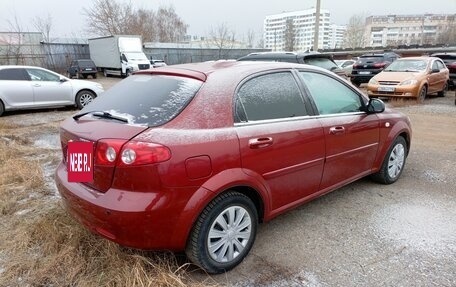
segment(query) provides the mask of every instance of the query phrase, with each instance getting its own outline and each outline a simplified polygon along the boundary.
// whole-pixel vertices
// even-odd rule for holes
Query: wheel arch
[[[94,94],[95,98],[98,97],[97,93],[91,89],[87,88],[83,88],[77,91],[76,92],[74,95],[74,101],[76,105],[76,103],[77,97],[79,93],[84,91],[88,91]]]

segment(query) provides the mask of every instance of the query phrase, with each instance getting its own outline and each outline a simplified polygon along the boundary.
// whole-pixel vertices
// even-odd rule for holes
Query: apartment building
[[[348,28],[344,25],[331,24],[330,37],[330,49],[344,48],[344,37],[347,29]]]
[[[437,44],[439,36],[444,32],[448,31],[449,27],[454,27],[456,23],[456,14],[423,14],[419,15],[399,15],[371,16],[366,18],[366,30],[365,34],[367,41],[366,46],[374,46],[405,45],[410,45],[417,44],[421,45],[430,44]]]
[[[286,50],[286,41],[290,34],[291,33],[286,30],[292,28],[293,42],[293,51],[302,51],[311,50],[313,47],[313,43],[315,30],[316,12],[316,8],[312,8],[306,10],[287,12],[267,16],[264,21],[264,48],[274,51],[282,51]],[[333,48],[331,40],[331,35],[330,12],[324,9],[320,9],[320,20],[318,46],[319,49],[326,49]]]

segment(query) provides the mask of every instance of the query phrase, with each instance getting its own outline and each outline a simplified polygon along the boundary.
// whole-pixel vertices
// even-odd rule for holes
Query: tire
[[[5,110],[3,102],[0,100],[0,116],[2,116]]]
[[[84,74],[83,77],[85,79],[89,78],[88,77],[88,75]]]
[[[92,74],[92,78],[95,79],[97,78],[97,74],[95,73],[96,74]]]
[[[351,82],[354,86],[359,87],[360,87],[360,83],[356,81],[351,80]]]
[[[442,91],[438,92],[437,95],[439,97],[445,97],[445,94],[448,89],[448,83],[445,83],[445,84]]]
[[[103,71],[103,73],[104,77],[108,77],[109,76],[105,68]]]
[[[419,103],[424,103],[425,99],[427,95],[427,87],[425,86],[423,86],[420,91],[418,95],[418,99],[417,99]]]
[[[76,72],[76,78],[78,79],[82,79],[82,75],[78,72]]]
[[[128,69],[127,68],[125,75],[125,77],[129,77],[131,75],[131,71]]]
[[[71,79],[73,78],[72,74],[69,72],[68,71],[67,76],[70,80]]]
[[[212,202],[207,205],[197,220],[190,235],[186,249],[187,258],[210,274],[216,274],[225,272],[237,266],[245,257],[249,252],[254,242],[257,230],[258,220],[257,209],[251,200],[243,194],[233,191],[228,191],[215,198]]]
[[[379,171],[371,176],[374,181],[384,184],[391,184],[397,181],[401,174],[405,165],[407,154],[407,145],[405,140],[402,136],[398,136],[394,141],[387,153],[384,159],[381,167]]]
[[[77,105],[78,109],[81,109],[88,104],[93,101],[96,97],[96,96],[93,92],[86,90],[81,90],[83,91],[79,91],[76,96],[76,107]]]

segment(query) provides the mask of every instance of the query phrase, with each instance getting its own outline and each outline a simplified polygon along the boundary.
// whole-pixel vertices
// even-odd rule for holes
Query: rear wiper
[[[128,123],[128,120],[124,118],[116,116],[104,111],[90,111],[84,113],[78,114],[74,116],[73,115],[73,119],[77,121],[80,118],[88,114],[92,114],[94,116],[102,118],[111,119],[117,120],[126,123]]]

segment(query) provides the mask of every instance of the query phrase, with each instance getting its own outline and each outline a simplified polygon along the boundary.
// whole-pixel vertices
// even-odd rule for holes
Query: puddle
[[[449,221],[448,218],[451,218],[455,215],[449,215],[448,212],[452,213],[451,208],[446,208],[442,205],[429,206],[408,204],[410,205],[393,205],[378,212],[373,217],[375,231],[378,232],[381,237],[389,239],[396,242],[402,246],[416,250],[435,254],[456,253],[456,222]]]

